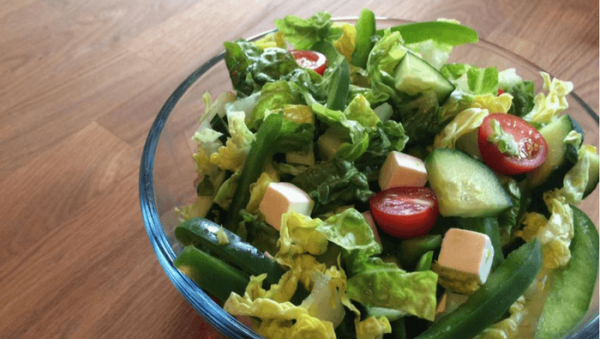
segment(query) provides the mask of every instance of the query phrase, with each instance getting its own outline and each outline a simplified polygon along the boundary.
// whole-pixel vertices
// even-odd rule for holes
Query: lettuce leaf
[[[216,153],[212,153],[210,157],[210,163],[216,165],[223,170],[240,171],[244,164],[254,138],[254,134],[249,130],[244,121],[245,120],[245,116],[244,112],[231,112],[227,114],[228,122],[228,129],[231,135],[225,146],[220,147]]]
[[[372,104],[387,101],[389,98],[396,102],[401,102],[401,95],[396,91],[395,86],[394,71],[407,52],[407,48],[404,46],[404,42],[399,32],[391,32],[389,29],[384,31],[383,37],[376,42],[370,53],[367,61],[366,70],[373,92],[378,95],[371,102]]]
[[[464,92],[477,95],[480,94],[491,94],[496,95],[498,90],[498,71],[496,67],[482,68],[471,66],[467,64],[454,63],[445,65],[441,68],[440,72],[460,90]]]
[[[310,315],[308,309],[294,305],[288,301],[281,302],[265,297],[256,297],[254,290],[261,291],[257,294],[265,294],[260,286],[266,275],[252,278],[243,297],[233,292],[224,305],[224,310],[233,315],[250,316],[261,319],[260,325],[255,330],[261,335],[268,338],[280,339],[299,338],[318,338],[331,339],[335,338],[334,325],[329,321],[323,321]]]
[[[534,105],[535,87],[533,82],[529,81],[523,81],[522,78],[517,75],[515,69],[513,68],[499,72],[499,87],[506,93],[508,93],[513,96],[512,105],[508,113],[521,117],[528,113],[533,109]]]
[[[405,132],[402,124],[393,120],[389,120],[384,123],[380,121],[373,130],[369,134],[369,145],[367,149],[355,162],[357,169],[366,175],[369,181],[378,180],[380,170],[388,155],[392,151],[402,151],[409,139]]]
[[[292,256],[297,254],[308,253],[314,255],[318,255],[322,254],[327,250],[328,240],[317,228],[323,223],[319,218],[313,219],[305,215],[294,212],[288,212],[282,218],[282,222],[280,232],[280,237],[279,244],[280,248],[278,256]]]
[[[354,25],[348,23],[342,22],[334,22],[332,26],[334,28],[339,28],[343,31],[341,37],[336,40],[333,44],[336,50],[346,58],[348,62],[351,62],[353,53],[355,49],[356,37],[356,29]]]
[[[339,155],[336,154],[336,156],[349,161],[354,161],[367,149],[369,140],[368,135],[368,131],[362,124],[357,121],[349,119],[344,112],[329,109],[323,105],[317,104],[313,104],[312,109],[319,120],[334,129],[335,133],[340,136],[340,139],[349,139],[351,143],[344,143],[338,151]]]
[[[262,38],[253,42],[255,45],[262,49],[278,47],[277,48],[285,49],[286,45],[284,37],[282,32],[275,32],[266,35]]]
[[[372,229],[367,223],[363,215],[354,208],[349,208],[340,213],[334,215],[328,218],[316,228],[325,238],[348,251],[358,250],[370,256],[381,253],[382,249],[376,240]]]
[[[434,148],[455,148],[456,141],[462,136],[471,132],[479,128],[483,120],[489,113],[488,109],[470,108],[463,111],[456,116],[439,134],[435,136],[434,143]]]
[[[239,181],[240,173],[236,172],[223,182],[216,194],[214,198],[214,202],[221,206],[224,210],[228,210],[234,196]]]
[[[265,83],[279,80],[290,73],[295,69],[299,68],[293,56],[284,49],[280,48],[267,48],[263,50],[255,44],[242,39],[224,43],[225,51],[225,61],[229,72],[233,87],[236,90],[239,97],[249,96],[254,92],[260,90]]]
[[[562,111],[568,108],[567,96],[573,89],[573,82],[562,81],[555,78],[551,80],[549,74],[543,72],[539,72],[544,81],[543,89],[548,91],[546,96],[542,91],[536,95],[534,99],[535,104],[532,110],[523,117],[524,120],[542,125],[546,125],[556,119]]]
[[[250,186],[250,198],[248,203],[246,207],[246,211],[250,213],[257,213],[261,201],[270,183],[275,182],[279,182],[279,177],[276,171],[273,168],[271,171],[267,171],[263,172],[256,182]]]
[[[320,41],[325,41],[332,42],[340,38],[343,33],[342,29],[338,27],[332,27],[331,14],[324,12],[319,12],[305,20],[293,15],[289,15],[282,19],[275,20],[275,24],[278,30],[282,32],[286,40],[292,44],[295,49],[308,50],[316,43]]]
[[[543,197],[547,207],[551,214],[547,221],[543,215],[533,212],[526,215],[523,223],[525,226],[522,231],[516,233],[528,242],[534,238],[538,238],[542,246],[543,264],[546,269],[554,269],[566,266],[569,261],[571,256],[569,248],[574,230],[572,211],[571,207],[549,191],[544,193]]]
[[[352,162],[337,158],[333,158],[330,162],[318,164],[307,169],[295,177],[291,182],[292,183],[306,192],[315,203],[313,213],[317,215],[326,212],[331,211],[339,206],[350,204],[358,201],[365,202],[374,194],[370,190],[366,176],[355,167]]]
[[[375,127],[380,120],[371,107],[369,102],[362,94],[357,94],[348,105],[344,112],[345,115],[348,119],[358,121],[362,126],[369,127]]]
[[[279,239],[279,232],[265,222],[263,217],[259,215],[250,213],[243,209],[239,211],[241,218],[238,227],[238,235],[245,241],[251,244],[262,252],[267,252],[273,255],[277,254],[279,249],[278,248],[277,243]]]
[[[379,258],[369,258],[361,260],[354,260],[353,267],[354,274],[348,280],[348,294],[349,298],[364,305],[394,309],[409,314],[432,321],[435,316],[436,300],[437,274],[431,271],[424,271],[408,273],[392,263],[385,263]]]
[[[563,179],[563,186],[559,189],[555,189],[547,193],[553,197],[569,204],[577,205],[581,202],[589,180],[589,175],[590,161],[591,157],[597,153],[596,147],[589,145],[582,145],[578,151],[578,161],[565,175]],[[581,138],[579,138],[579,143],[581,142]]]
[[[300,103],[299,94],[291,84],[282,80],[265,84],[260,91],[260,97],[256,104],[253,108],[250,116],[246,121],[250,129],[257,129],[262,122],[265,116],[265,111],[270,110],[272,111],[282,109],[287,105]]]

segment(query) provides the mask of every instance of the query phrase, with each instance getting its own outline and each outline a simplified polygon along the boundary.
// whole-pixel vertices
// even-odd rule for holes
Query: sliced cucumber
[[[513,205],[511,200],[494,173],[482,163],[457,150],[449,149],[436,149],[426,158],[425,163],[431,188],[435,191],[438,201],[439,209],[442,216],[475,217],[495,216]]]
[[[600,160],[598,154],[593,154],[590,158],[589,180],[584,192],[584,198],[586,197],[594,191],[599,182],[599,170]]]
[[[564,176],[568,170],[572,168],[576,162],[578,148],[569,144],[564,144],[563,139],[573,130],[584,135],[583,129],[580,126],[570,115],[566,114],[539,130],[546,141],[549,150],[546,162],[527,175],[530,188],[538,188],[542,191],[550,190],[558,187],[562,187]]]
[[[405,55],[396,71],[395,78],[395,85],[396,89],[409,95],[415,95],[430,90],[434,90],[437,96],[439,104],[443,103],[454,90],[455,86],[439,72],[425,61],[410,52]]]

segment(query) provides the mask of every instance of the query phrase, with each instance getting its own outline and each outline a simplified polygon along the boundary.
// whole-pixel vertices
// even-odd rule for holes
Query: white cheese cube
[[[379,183],[381,190],[384,190],[395,187],[423,187],[427,181],[427,174],[425,166],[422,160],[407,154],[394,151],[389,154],[380,171],[379,179]]]
[[[265,217],[265,221],[275,229],[280,230],[281,224],[281,219],[283,214],[292,211],[306,215],[311,214],[314,203],[310,198],[307,193],[291,183],[279,183],[275,182],[268,185],[262,200],[259,206],[259,210]]]
[[[381,244],[381,240],[379,235],[378,230],[371,213],[370,211],[367,211],[362,213],[368,225],[372,228],[374,235],[376,241],[380,244]]]
[[[475,279],[481,284],[485,283],[489,275],[494,254],[494,250],[491,241],[487,235],[481,233],[453,228],[448,230],[444,237],[438,260],[438,264],[444,271],[451,272],[458,276]]]
[[[441,318],[449,313],[454,311],[468,300],[469,296],[455,293],[447,290],[444,293],[440,301],[436,310],[436,315],[435,322]]]

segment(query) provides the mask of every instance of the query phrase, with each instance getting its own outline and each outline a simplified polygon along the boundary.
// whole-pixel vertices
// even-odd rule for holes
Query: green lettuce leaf
[[[434,148],[456,148],[456,142],[460,137],[473,131],[479,128],[485,117],[489,115],[489,111],[487,109],[473,108],[469,108],[460,113],[447,125],[444,128],[440,133],[436,135],[433,144]]]
[[[355,161],[355,165],[359,171],[365,174],[370,182],[378,179],[380,170],[388,155],[392,151],[402,151],[409,139],[401,123],[391,120],[384,122],[379,122],[376,127],[369,134],[369,145],[366,151]]]
[[[523,117],[524,120],[541,125],[546,125],[559,117],[559,114],[568,108],[567,96],[573,89],[573,82],[562,81],[555,78],[551,80],[549,74],[543,72],[539,72],[544,81],[543,90],[547,90],[549,94],[545,95],[541,92],[537,94],[534,99],[535,104],[532,110]]]
[[[496,95],[498,90],[498,71],[496,67],[483,68],[479,68],[465,64],[454,63],[445,65],[441,68],[440,72],[460,90],[464,92],[477,95],[478,94],[491,94]]]
[[[337,27],[332,27],[331,14],[324,12],[319,12],[305,20],[293,15],[289,15],[282,19],[275,20],[275,24],[278,30],[283,33],[285,39],[293,45],[295,49],[308,50],[316,43],[320,41],[324,41],[333,42],[341,37],[343,33],[341,28]]]
[[[280,239],[279,243],[280,247],[279,256],[292,256],[297,254],[308,253],[315,256],[322,254],[327,250],[328,240],[318,229],[323,222],[319,218],[314,219],[302,214],[294,212],[288,212],[282,218],[282,222],[280,232]]]
[[[432,135],[436,133],[439,129],[440,119],[440,113],[438,101],[435,91],[431,90],[420,94],[414,99],[397,106],[397,110],[400,116],[404,129],[412,142],[422,142],[431,139]]]
[[[235,193],[239,181],[240,173],[236,172],[223,182],[216,194],[214,198],[214,202],[221,206],[224,210],[228,210]]]
[[[284,49],[280,48],[267,48],[263,50],[254,43],[240,39],[230,42],[225,42],[225,61],[229,72],[233,87],[237,92],[237,96],[247,96],[260,89],[265,83],[277,81],[299,67],[298,66],[293,56]]]
[[[596,147],[589,145],[582,145],[578,151],[578,158],[577,162],[565,175],[563,179],[563,186],[559,189],[557,188],[552,191],[546,193],[563,202],[574,205],[579,205],[583,199],[583,195],[587,186],[589,179],[590,160],[597,152]],[[578,142],[581,143],[581,134]]]
[[[330,162],[318,164],[307,169],[295,177],[291,182],[292,183],[306,192],[315,202],[313,213],[318,215],[332,210],[339,206],[344,205],[351,204],[355,202],[367,202],[374,192],[370,191],[366,176],[362,173],[350,162],[337,158],[333,158]]]
[[[277,244],[279,237],[279,232],[271,226],[267,224],[261,216],[247,212],[248,211],[242,209],[239,213],[242,216],[238,226],[238,235],[245,241],[251,244],[262,252],[267,252],[273,255],[277,254],[279,249]]]
[[[509,93],[513,98],[512,104],[508,112],[508,113],[522,117],[528,113],[533,109],[534,105],[535,87],[533,82],[529,81],[523,81],[522,78],[517,75],[515,69],[513,68],[499,72],[499,86],[505,93]]]
[[[210,155],[210,162],[215,165],[224,170],[228,170],[236,172],[240,170],[244,164],[254,138],[254,134],[249,130],[244,121],[245,120],[245,116],[244,112],[231,112],[227,114],[228,125],[228,129],[231,136],[227,141],[226,145],[219,148],[218,151]]]
[[[372,104],[387,101],[389,98],[396,102],[402,102],[402,95],[395,88],[394,72],[397,66],[407,53],[407,49],[404,45],[404,41],[400,33],[387,30],[383,33],[383,37],[376,42],[370,53],[367,61],[366,70],[371,87],[375,93],[378,93],[376,102],[371,102]]]
[[[299,94],[296,89],[296,86],[286,81],[283,80],[265,84],[260,91],[260,98],[253,108],[250,116],[247,120],[248,126],[251,129],[257,129],[262,122],[265,116],[265,111],[268,110],[274,111],[275,110],[282,109],[287,105],[300,103]]]
[[[353,208],[349,208],[340,213],[334,215],[328,218],[316,228],[325,238],[348,251],[358,250],[368,255],[373,255],[381,253],[382,249],[380,245],[376,240],[372,229],[368,224],[362,214]]]
[[[312,110],[320,121],[333,128],[335,134],[339,136],[343,140],[348,140],[351,142],[342,144],[336,156],[349,161],[354,161],[367,149],[369,140],[368,135],[368,129],[357,121],[348,119],[344,112],[329,109],[323,105],[317,104],[312,104]]]
[[[379,258],[370,258],[362,260],[355,260],[353,266],[353,273],[348,280],[348,287],[347,291],[349,298],[364,305],[394,309],[399,311],[432,321],[435,317],[437,278],[437,274],[429,270],[408,273],[392,263],[385,263]]]
[[[348,119],[357,121],[362,125],[366,127],[375,127],[380,120],[371,107],[369,102],[363,95],[357,94],[348,105],[344,112],[344,113]]]

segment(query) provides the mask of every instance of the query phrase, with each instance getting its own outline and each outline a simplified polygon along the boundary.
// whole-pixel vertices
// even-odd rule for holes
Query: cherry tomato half
[[[544,138],[537,129],[524,120],[514,115],[501,113],[488,115],[483,121],[479,129],[478,136],[478,145],[482,158],[486,165],[499,174],[508,175],[512,175],[530,172],[544,163],[548,154],[548,147]],[[505,133],[511,134],[517,143],[519,148],[519,154],[515,156],[510,156],[499,151],[496,145],[487,140],[493,131],[490,124],[491,119],[496,119],[500,124]]]
[[[376,193],[370,200],[370,208],[372,216],[379,227],[388,234],[401,239],[406,239],[413,238],[425,235],[430,231],[438,217],[439,211],[437,199],[434,192],[431,188],[421,187],[396,187]]]
[[[505,93],[504,90],[503,90],[500,88],[499,87],[497,94],[497,96],[499,96]]]
[[[327,61],[326,57],[322,54],[318,52],[314,51],[300,50],[293,50],[290,52],[294,57],[297,64],[301,67],[309,69],[321,74],[322,76],[325,70]]]

